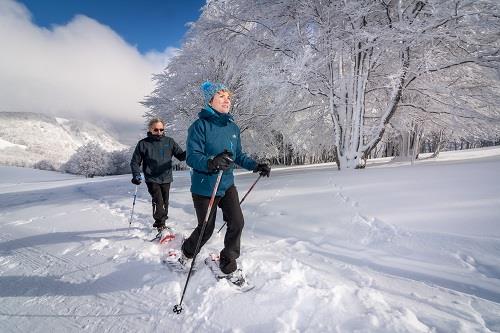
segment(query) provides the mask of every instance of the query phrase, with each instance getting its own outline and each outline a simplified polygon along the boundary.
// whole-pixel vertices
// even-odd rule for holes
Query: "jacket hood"
[[[234,120],[233,116],[229,113],[221,113],[216,111],[212,108],[209,106],[205,106],[199,113],[198,115],[200,119],[204,119],[216,124],[223,126],[227,125],[229,122],[233,122]]]

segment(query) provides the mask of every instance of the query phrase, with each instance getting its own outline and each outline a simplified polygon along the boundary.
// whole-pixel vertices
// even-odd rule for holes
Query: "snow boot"
[[[153,225],[153,228],[157,228],[159,232],[165,228],[166,227],[165,222],[166,221],[156,220]]]
[[[185,256],[181,249],[171,249],[168,253],[168,257],[162,261],[167,265],[174,271],[179,272],[185,272],[189,271],[191,262],[192,259]],[[193,266],[193,270],[197,269]]]
[[[205,263],[210,269],[217,280],[226,280],[239,291],[245,292],[253,289],[254,285],[249,282],[246,278],[241,268],[239,268],[232,272],[228,274],[221,271],[220,266],[220,262],[218,254],[211,254],[205,259]]]

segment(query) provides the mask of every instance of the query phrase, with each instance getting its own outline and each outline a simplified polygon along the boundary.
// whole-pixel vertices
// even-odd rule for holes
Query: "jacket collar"
[[[164,136],[164,135],[159,136],[155,135],[153,135],[149,130],[147,133],[147,138],[151,141],[161,141]]]
[[[234,122],[234,120],[233,116],[229,113],[222,113],[218,112],[209,106],[205,106],[198,114],[199,118],[207,120],[218,125],[224,126],[228,124],[230,122]]]

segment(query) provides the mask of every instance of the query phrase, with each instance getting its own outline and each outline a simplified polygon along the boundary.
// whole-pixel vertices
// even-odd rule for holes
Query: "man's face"
[[[150,132],[154,135],[158,136],[162,136],[164,133],[164,124],[160,122],[156,122],[158,123],[154,123],[150,128]]]

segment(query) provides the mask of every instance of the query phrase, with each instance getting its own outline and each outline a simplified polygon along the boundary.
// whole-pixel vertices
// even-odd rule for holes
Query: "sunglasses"
[[[164,129],[163,128],[159,129],[155,129],[157,128],[153,129],[153,132],[164,132]]]

